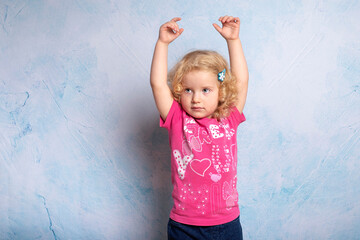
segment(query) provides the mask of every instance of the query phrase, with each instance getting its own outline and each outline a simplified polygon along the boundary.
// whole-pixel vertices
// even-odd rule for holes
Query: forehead
[[[195,71],[188,72],[188,73],[184,75],[182,82],[183,82],[183,85],[190,86],[213,86],[218,85],[217,75],[209,71],[199,70],[193,70]]]

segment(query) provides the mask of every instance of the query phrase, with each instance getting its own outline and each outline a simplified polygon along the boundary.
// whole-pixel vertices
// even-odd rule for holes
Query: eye
[[[206,88],[202,90],[204,91],[203,92],[205,93],[209,93],[210,91],[210,89]]]
[[[186,88],[184,91],[186,93],[191,93],[191,89]]]

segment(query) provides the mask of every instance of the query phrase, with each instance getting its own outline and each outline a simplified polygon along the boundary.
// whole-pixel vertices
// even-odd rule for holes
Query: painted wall
[[[175,16],[182,16],[181,26],[185,28],[183,35],[169,47],[169,62],[172,66],[184,53],[196,49],[214,49],[226,56],[226,43],[211,25],[223,14],[239,16],[241,20],[241,36],[250,71],[250,80],[248,100],[244,111],[248,120],[238,128],[238,185],[241,216],[245,239],[359,239],[360,227],[360,0],[328,1],[175,1],[171,0],[143,1],[109,1],[1,0],[0,5],[0,239],[165,239],[168,216],[171,206],[170,155],[166,130],[158,128],[158,117],[149,84],[149,73],[153,49],[160,25]]]

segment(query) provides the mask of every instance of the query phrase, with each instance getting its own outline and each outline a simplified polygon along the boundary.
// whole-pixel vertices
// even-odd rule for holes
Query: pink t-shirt
[[[223,224],[231,221],[239,216],[238,195],[236,187],[237,179],[237,141],[236,134],[238,125],[245,120],[244,115],[234,108],[229,117],[222,119],[220,122],[215,119],[204,118],[200,119],[195,119],[186,113],[178,102],[174,101],[169,112],[165,123],[160,117],[160,127],[166,128],[169,133],[169,139],[171,150],[171,166],[173,190],[172,196],[174,201],[174,205],[170,214],[170,218],[178,222],[191,225],[203,226],[207,226]]]

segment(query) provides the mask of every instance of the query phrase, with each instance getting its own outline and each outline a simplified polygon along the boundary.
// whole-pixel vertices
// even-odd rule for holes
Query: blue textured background
[[[170,157],[166,130],[158,128],[158,115],[152,97],[149,81],[150,64],[159,26],[176,15],[182,17],[181,26],[185,28],[184,35],[170,46],[169,61],[171,66],[186,52],[196,49],[214,49],[227,56],[226,43],[211,25],[223,14],[239,16],[241,20],[241,37],[249,66],[250,80],[248,100],[244,110],[248,120],[239,127],[238,142],[238,185],[241,216],[245,239],[360,239],[360,2],[355,0],[334,1],[181,1],[165,0],[149,1],[111,0],[107,1],[1,0],[0,5],[0,239],[165,239],[168,216],[171,206]]]

